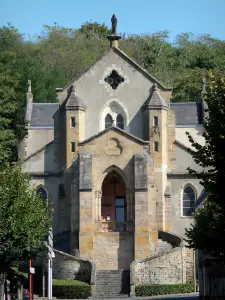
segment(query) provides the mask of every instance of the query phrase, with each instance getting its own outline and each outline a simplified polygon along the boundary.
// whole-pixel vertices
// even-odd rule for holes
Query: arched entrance
[[[126,191],[126,187],[123,179],[120,174],[113,170],[106,176],[103,182],[102,187],[101,213],[102,222],[105,222],[106,226],[105,227],[106,231],[116,231],[121,232],[126,231],[127,211]]]

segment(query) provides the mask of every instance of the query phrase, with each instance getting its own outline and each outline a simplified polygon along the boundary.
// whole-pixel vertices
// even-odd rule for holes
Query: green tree
[[[1,298],[3,300],[4,284],[8,268],[16,261],[23,261],[35,255],[40,250],[43,240],[49,229],[51,220],[50,216],[50,212],[46,204],[36,193],[35,189],[31,185],[29,176],[21,171],[20,165],[16,165],[12,167],[8,165],[1,165],[0,168],[0,231],[0,293]]]
[[[194,141],[189,133],[188,136],[195,150],[190,151],[195,161],[203,170],[199,173],[194,170],[190,170],[190,172],[197,175],[205,189],[207,194],[207,198],[203,209],[197,209],[194,218],[195,221],[191,228],[186,230],[187,240],[191,248],[200,249],[206,252],[209,252],[216,256],[225,256],[225,191],[224,187],[225,177],[225,76],[219,72],[214,73],[210,72],[208,76],[207,85],[207,93],[205,96],[205,100],[208,106],[208,117],[204,123],[205,131],[203,135],[205,139],[205,144],[203,147]]]
[[[22,36],[13,26],[9,25],[0,28],[0,163],[3,161],[11,161],[17,159],[17,148],[19,141],[23,137],[24,131],[24,126],[23,122],[24,118],[23,108],[25,103],[25,95],[26,85],[21,85],[21,73],[20,62],[23,56],[23,47]]]
[[[85,36],[87,38],[94,37],[101,38],[105,39],[107,35],[108,35],[112,32],[111,31],[105,24],[100,24],[96,22],[87,22],[83,24],[82,23],[81,29],[80,27],[79,32]]]

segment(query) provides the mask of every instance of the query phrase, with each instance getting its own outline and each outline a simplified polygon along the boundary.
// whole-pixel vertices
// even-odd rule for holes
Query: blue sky
[[[150,33],[162,30],[169,30],[171,39],[178,34],[182,32],[192,32],[197,35],[204,33],[212,35],[213,37],[225,40],[225,0],[159,0],[161,1],[151,0],[0,0],[0,26],[5,25],[9,22],[17,28],[23,33],[31,34],[40,34],[43,29],[42,24],[53,25],[55,22],[61,26],[73,28],[79,28],[85,21],[96,21],[110,26],[110,19],[112,14],[115,13],[118,19],[118,32],[139,34],[144,33]]]

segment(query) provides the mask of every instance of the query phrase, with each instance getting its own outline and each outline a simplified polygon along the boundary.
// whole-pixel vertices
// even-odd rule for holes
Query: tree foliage
[[[6,273],[8,268],[16,261],[23,261],[34,255],[39,251],[43,241],[49,229],[51,220],[49,208],[48,208],[46,203],[37,195],[35,189],[31,186],[29,178],[27,174],[21,172],[21,168],[18,164],[12,167],[7,165],[1,165],[0,168],[0,231],[0,271],[1,287],[3,287]],[[4,291],[1,288],[1,293]]]
[[[24,103],[21,88],[21,75],[17,67],[17,65],[19,58],[17,54],[22,47],[20,39],[20,35],[15,28],[8,26],[0,29],[0,102],[0,163],[4,161],[10,161],[16,158],[16,150],[19,140],[22,136],[23,132],[22,109]]]
[[[205,139],[205,145],[203,146],[194,141],[190,134],[188,135],[194,149],[191,153],[195,161],[203,170],[199,173],[193,170],[189,170],[193,173],[197,175],[205,189],[207,194],[207,198],[203,209],[198,209],[196,212],[194,217],[195,223],[190,229],[186,230],[187,239],[189,243],[190,247],[212,253],[214,255],[218,256],[225,255],[225,191],[224,187],[225,177],[225,95],[225,76],[218,72],[214,73],[210,72],[208,76],[207,87],[207,93],[205,96],[205,100],[208,106],[208,117],[204,123],[205,131],[203,135]]]
[[[15,160],[18,141],[23,136],[22,125],[22,109],[24,105],[28,79],[32,80],[32,90],[35,102],[56,102],[55,88],[64,86],[80,74],[109,48],[109,41],[105,38],[111,31],[106,25],[91,21],[84,23],[79,29],[65,28],[56,24],[52,26],[44,25],[42,35],[34,36],[28,41],[17,29],[10,25],[0,28],[0,160]],[[177,36],[174,42],[170,42],[168,31],[161,31],[150,34],[130,35],[123,34],[118,47],[164,84],[173,87],[173,101],[199,101],[201,94],[201,82],[202,74],[211,70],[225,73],[225,42],[215,39],[208,35],[204,35],[196,37],[189,33],[183,33]]]
[[[26,85],[28,79],[32,79],[32,86],[35,102],[56,102],[55,87],[62,87],[74,77],[78,75],[109,48],[109,43],[106,37],[110,33],[110,29],[104,24],[100,24],[96,22],[86,22],[79,29],[65,28],[55,24],[52,26],[44,25],[43,32],[41,35],[32,37],[29,41],[23,39],[23,36],[14,27],[10,26],[1,28],[1,32],[6,32],[10,33],[10,38],[6,42],[0,43],[0,51],[12,51],[16,54],[17,64],[17,70],[21,76],[21,86]],[[169,42],[169,33],[166,31],[159,31],[152,34],[128,35],[123,34],[123,38],[119,44],[121,49],[153,75],[165,84],[174,87],[173,97],[173,101],[195,101],[200,99],[202,74],[209,70],[218,70],[225,73],[225,42],[215,39],[208,35],[204,35],[196,37],[189,33],[183,33],[177,36],[174,42]],[[11,66],[10,61],[6,65]]]

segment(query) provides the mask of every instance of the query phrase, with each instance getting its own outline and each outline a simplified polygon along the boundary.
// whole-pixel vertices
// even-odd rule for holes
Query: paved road
[[[143,298],[142,297],[140,298],[134,298],[137,300],[198,300],[199,298],[198,294],[196,293],[192,293],[194,294],[178,295],[171,295],[159,296],[155,296]]]
[[[110,298],[106,298],[104,299],[109,300],[130,300],[128,299],[135,300],[198,300],[199,298],[198,294],[196,293],[192,293],[194,294],[176,295],[169,295],[161,296],[143,297],[132,298],[124,297]],[[103,300],[104,298],[98,299],[99,298],[93,298],[93,300]]]

